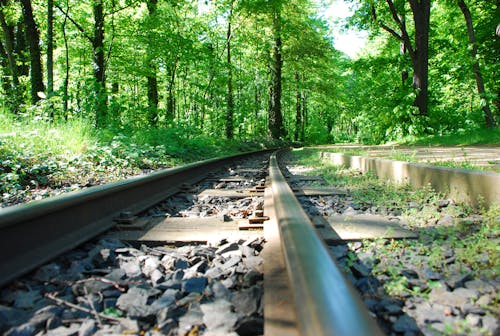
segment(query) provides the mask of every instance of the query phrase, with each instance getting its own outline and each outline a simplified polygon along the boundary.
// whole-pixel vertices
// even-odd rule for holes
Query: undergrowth
[[[270,141],[253,141],[216,139],[205,136],[194,131],[178,127],[134,129],[122,127],[118,129],[95,129],[88,121],[76,119],[61,123],[35,122],[24,119],[10,117],[0,114],[0,195],[4,206],[42,198],[64,191],[69,191],[98,184],[114,181],[153,170],[170,167],[195,161],[264,148],[279,145]]]
[[[494,278],[500,276],[500,257],[498,243],[500,235],[500,206],[496,205],[487,208],[472,209],[469,205],[457,204],[429,188],[417,188],[380,180],[372,174],[363,174],[356,170],[333,165],[319,157],[320,150],[305,149],[293,152],[294,160],[300,165],[316,167],[307,174],[323,176],[329,185],[347,190],[353,202],[365,206],[376,207],[381,214],[398,214],[409,228],[418,232],[419,238],[415,240],[406,240],[375,243],[382,250],[414,251],[418,255],[428,256],[426,267],[446,269],[446,252],[453,249],[455,258],[477,276],[484,276]],[[389,274],[388,284],[390,291],[412,291],[405,284],[405,279],[401,278],[401,268],[393,269],[395,265],[382,263],[374,271]]]

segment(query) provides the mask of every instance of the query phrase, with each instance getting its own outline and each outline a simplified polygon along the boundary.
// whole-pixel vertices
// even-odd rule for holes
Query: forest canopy
[[[181,137],[199,133],[213,138],[242,139],[270,138],[313,143],[340,142],[379,143],[400,140],[409,136],[463,132],[486,128],[496,132],[500,105],[500,37],[495,33],[500,17],[498,1],[470,0],[348,0],[355,12],[346,23],[346,28],[367,30],[369,34],[368,46],[354,60],[334,48],[335,37],[323,13],[329,1],[297,0],[78,0],[0,0],[0,61],[1,75],[0,114],[9,117],[4,120],[25,120],[48,123],[62,123],[77,119],[86,120],[98,129],[115,130],[126,128],[177,129]]]

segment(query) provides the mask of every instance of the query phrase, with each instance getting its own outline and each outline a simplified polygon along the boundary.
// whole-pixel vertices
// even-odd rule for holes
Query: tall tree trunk
[[[386,0],[392,17],[395,22],[399,27],[400,33],[381,22],[380,26],[403,43],[411,58],[413,71],[413,86],[417,92],[414,104],[418,109],[420,115],[425,117],[428,113],[428,38],[430,26],[430,0],[408,0],[412,11],[415,30],[415,37],[413,46],[405,24],[404,15],[399,14],[392,0]],[[377,17],[374,6],[372,6],[372,17],[377,22]]]
[[[227,111],[225,123],[225,134],[227,139],[232,139],[234,136],[234,127],[233,123],[234,111],[234,105],[233,82],[233,76],[231,58],[231,35],[232,33],[231,28],[231,24],[233,8],[233,1],[231,1],[230,6],[228,19],[227,38],[227,65],[228,69],[227,96]]]
[[[414,104],[418,108],[420,116],[426,116],[428,113],[428,41],[430,25],[430,0],[409,0],[413,14],[415,30],[415,47],[412,59],[414,72],[413,73],[413,85],[417,92]]]
[[[166,116],[167,122],[170,122],[174,120],[175,116],[175,106],[176,102],[175,95],[175,84],[177,65],[177,61],[168,69],[167,73],[168,77],[168,85],[167,89],[168,93],[167,97]]]
[[[159,117],[158,114],[158,107],[159,99],[157,78],[156,71],[156,66],[154,62],[154,58],[152,45],[152,41],[148,41],[148,46],[149,50],[148,52],[146,64],[148,73],[147,78],[147,82],[148,110],[149,108],[148,115],[149,123],[154,126],[157,126]],[[157,0],[149,0],[147,3],[148,11],[150,19],[154,16],[156,11],[157,5]]]
[[[53,85],[53,26],[53,0],[48,0],[47,3],[47,93],[49,97],[52,95],[54,90]]]
[[[22,99],[19,88],[18,66],[16,56],[14,50],[14,31],[13,27],[8,25],[3,11],[6,5],[7,4],[5,0],[0,0],[0,23],[2,30],[3,43],[2,43],[6,59],[7,68],[10,79],[9,87],[11,88],[7,91],[11,92],[11,97],[9,100],[12,110],[15,114],[19,112],[20,103]]]
[[[70,73],[69,56],[69,49],[68,40],[66,32],[66,25],[68,17],[69,16],[65,15],[64,20],[62,24],[62,29],[63,37],[65,48],[65,74],[63,86],[63,98],[62,96],[63,103],[63,107],[64,117],[67,121],[68,117],[69,97],[68,89],[69,91],[69,77]],[[69,8],[69,3],[67,3],[66,14]]]
[[[94,25],[94,32],[92,40],[94,64],[94,68],[95,90],[94,94],[96,113],[96,127],[103,127],[107,122],[107,101],[105,81],[105,66],[104,43],[104,19],[103,0],[94,0],[93,3]]]
[[[294,139],[295,141],[299,141],[300,136],[300,132],[302,121],[302,104],[301,100],[300,81],[300,76],[298,72],[295,72],[294,78],[295,78],[296,83],[295,104],[296,115],[295,118],[295,126]]]
[[[484,81],[480,69],[479,62],[477,58],[477,53],[478,47],[473,26],[471,13],[470,13],[469,9],[464,0],[458,0],[457,4],[460,8],[464,16],[468,32],[469,41],[472,46],[471,54],[473,61],[473,72],[476,82],[478,93],[481,99],[485,100],[484,101],[482,109],[483,109],[486,126],[489,128],[493,128],[495,125],[495,121],[491,110],[486,97]]]
[[[272,21],[273,25],[273,37],[274,41],[273,52],[273,59],[271,67],[271,73],[272,81],[270,89],[269,125],[268,125],[271,136],[275,139],[283,138],[286,134],[283,124],[283,120],[281,108],[282,76],[282,48],[281,25],[281,3],[274,4]]]
[[[30,52],[30,66],[31,88],[31,96],[32,104],[36,104],[41,98],[38,93],[45,91],[43,80],[43,72],[41,60],[40,41],[38,28],[34,20],[31,0],[20,0],[22,8],[24,19],[26,26],[26,36],[28,40]]]

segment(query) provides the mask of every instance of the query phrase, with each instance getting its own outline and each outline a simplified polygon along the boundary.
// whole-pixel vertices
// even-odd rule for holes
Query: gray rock
[[[243,286],[248,287],[250,287],[254,285],[259,281],[263,280],[263,274],[254,270],[250,270],[249,272],[244,275],[243,280]]]
[[[97,330],[96,321],[88,319],[81,324],[79,329],[78,330],[78,336],[89,336],[93,335],[96,331]]]
[[[201,310],[200,305],[197,303],[191,305],[187,313],[181,317],[180,316],[179,323],[179,334],[183,335],[191,330],[193,326],[201,326],[203,323],[203,313]]]
[[[4,335],[5,336],[31,336],[35,334],[36,334],[37,330],[34,324],[29,323],[25,323],[18,326],[12,328],[7,331]]]
[[[34,308],[37,302],[43,299],[42,298],[40,291],[18,291],[17,293],[16,291],[16,296],[13,307],[18,308],[27,309]]]
[[[472,275],[469,273],[466,274],[456,274],[451,276],[445,280],[445,281],[450,288],[453,289],[464,286],[465,282],[471,280]]]
[[[182,288],[184,292],[189,293],[202,293],[206,286],[208,281],[206,277],[194,277],[196,278],[191,278],[186,280],[183,284]]]
[[[177,323],[174,319],[170,318],[168,319],[162,320],[162,321],[158,323],[158,328],[162,334],[167,335],[173,334],[173,330],[177,327]]]
[[[347,246],[345,245],[337,245],[335,246],[330,246],[328,247],[330,251],[331,251],[335,258],[339,259],[347,256],[348,250]]]
[[[141,272],[140,264],[138,260],[130,260],[132,261],[125,262],[119,267],[126,273],[127,277],[133,278],[142,275],[142,270]]]
[[[72,290],[74,294],[78,296],[81,295],[100,293],[106,290],[114,288],[112,283],[111,285],[111,283],[93,279],[90,279],[83,282],[76,283],[76,284],[72,286]]]
[[[434,280],[432,281],[440,280],[443,278],[441,274],[431,269],[427,268],[425,268],[422,273],[420,277],[426,280]]]
[[[120,309],[128,312],[132,307],[137,306],[145,306],[147,302],[149,295],[148,290],[141,288],[137,287],[133,287],[129,289],[127,293],[123,294],[119,297],[117,301],[117,305]]]
[[[490,315],[487,315],[482,317],[482,326],[484,330],[488,333],[492,335],[499,335],[500,329],[500,323],[499,319],[495,317]]]
[[[175,303],[176,299],[176,296],[171,294],[167,294],[169,295],[164,295],[159,298],[156,300],[151,304],[151,308],[155,313],[155,315],[161,311],[163,309]]]
[[[239,251],[239,246],[237,243],[231,242],[233,243],[228,243],[221,246],[215,251],[215,254],[221,255],[228,252],[235,251]]]
[[[264,320],[260,317],[246,316],[239,320],[235,329],[236,333],[240,336],[245,336],[264,335]]]
[[[479,297],[479,291],[463,288],[459,288],[451,292],[445,290],[447,289],[439,288],[434,288],[429,294],[429,299],[434,302],[444,305],[454,307],[460,307],[464,305],[473,301]]]
[[[58,264],[54,263],[50,263],[41,267],[38,269],[33,277],[34,279],[42,282],[46,282],[50,280],[59,276],[61,272],[61,268]]]
[[[253,287],[236,292],[233,293],[231,300],[236,312],[240,315],[245,316],[249,316],[257,312],[262,295],[262,288],[258,286],[253,286]]]
[[[155,285],[159,283],[160,283],[165,280],[164,274],[159,270],[157,269],[155,269],[150,275],[151,282]]]
[[[126,331],[130,334],[138,334],[140,329],[139,326],[138,321],[133,319],[125,318],[121,318],[120,321],[120,326],[122,329],[123,330],[128,330]],[[119,334],[123,334],[120,332],[121,330],[117,333]]]
[[[213,267],[206,270],[206,272],[204,274],[207,278],[216,279],[223,275],[224,274],[224,270],[222,268],[218,267]]]
[[[411,317],[407,315],[401,315],[396,321],[393,326],[393,330],[402,333],[413,332],[415,333],[420,331],[420,330],[415,320]]]
[[[473,314],[469,314],[466,316],[466,320],[469,326],[476,327],[477,327],[480,325],[481,321],[481,316],[479,315]]]
[[[211,286],[213,295],[216,299],[224,299],[229,300],[231,295],[231,293],[222,283],[218,282],[213,282]]]
[[[144,261],[144,263],[142,267],[142,271],[146,276],[150,276],[153,272],[153,271],[157,270],[160,265],[160,260],[156,257],[152,256],[148,256]]]
[[[28,317],[28,315],[26,311],[21,309],[18,309],[11,307],[0,305],[0,326],[2,323],[5,327],[17,325],[27,321]],[[0,332],[2,331],[0,328]]]
[[[440,226],[451,226],[454,224],[454,220],[453,216],[449,215],[450,214],[445,214],[443,217],[438,220],[437,225]]]
[[[76,324],[71,324],[69,327],[61,326],[46,333],[47,336],[72,336],[77,334],[80,327]]]
[[[123,269],[119,268],[116,269],[112,269],[114,270],[112,271],[105,276],[106,279],[116,282],[119,282],[126,277],[126,273]]]
[[[215,301],[210,303],[203,304],[199,307],[203,313],[203,322],[206,326],[209,331],[223,333],[228,333],[233,327],[237,321],[237,315],[231,312],[232,307],[231,303],[224,299],[219,299]]]
[[[371,273],[371,269],[367,267],[363,264],[361,263],[355,262],[351,265],[350,269],[355,276],[358,277],[368,277]]]
[[[259,256],[252,256],[244,258],[243,259],[243,264],[247,270],[255,270],[260,272],[264,271],[262,270],[263,262],[263,258]]]
[[[483,280],[477,279],[465,282],[465,288],[472,289],[479,291],[479,293],[483,294],[488,293],[495,293],[496,291],[495,287],[489,283]]]
[[[189,268],[189,261],[187,259],[183,258],[179,258],[174,261],[173,265],[175,269],[185,269]]]

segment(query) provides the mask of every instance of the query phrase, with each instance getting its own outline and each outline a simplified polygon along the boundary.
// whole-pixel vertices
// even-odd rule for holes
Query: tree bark
[[[414,103],[419,112],[419,115],[424,116],[428,115],[428,38],[430,26],[430,0],[408,0],[412,11],[415,30],[414,47],[407,30],[404,19],[401,18],[392,0],[386,0],[393,19],[399,27],[400,33],[381,22],[380,26],[403,43],[411,58],[413,71],[413,87],[416,89],[417,93]],[[374,5],[372,6],[372,15],[375,22],[377,19]]]
[[[477,58],[477,53],[478,47],[476,39],[472,21],[472,17],[469,9],[464,0],[458,0],[457,3],[464,16],[468,32],[469,42],[472,45],[471,54],[473,61],[473,72],[476,82],[477,89],[479,94],[480,98],[484,100],[484,104],[482,107],[484,113],[485,123],[487,128],[494,128],[495,124],[494,118],[486,97],[485,87],[484,82],[480,68],[479,62]]]
[[[272,138],[277,139],[283,138],[286,134],[283,124],[283,120],[281,108],[282,76],[282,48],[281,25],[281,4],[279,3],[274,5],[272,21],[273,25],[273,37],[274,41],[273,52],[273,59],[271,67],[271,73],[270,102],[268,127]]]
[[[301,99],[300,82],[300,76],[298,72],[295,72],[294,78],[295,78],[296,83],[295,104],[295,110],[296,114],[295,119],[295,126],[294,139],[295,141],[299,141],[301,132],[302,118],[302,103]]]
[[[33,105],[41,99],[39,92],[43,93],[45,90],[43,80],[43,72],[41,60],[40,41],[38,28],[34,20],[31,0],[20,0],[22,7],[23,14],[26,27],[26,36],[28,40],[30,52],[30,66],[31,88],[31,99]]]
[[[107,102],[105,80],[105,65],[104,42],[104,19],[103,0],[94,0],[93,3],[94,25],[94,32],[92,40],[94,64],[95,92],[96,123],[96,127],[103,127],[107,122]]]
[[[8,25],[3,10],[6,5],[6,0],[0,0],[0,23],[2,30],[3,43],[2,43],[6,61],[6,68],[10,78],[9,88],[8,92],[11,92],[10,99],[7,98],[14,114],[19,113],[19,109],[22,98],[19,91],[19,78],[17,60],[14,48],[14,31],[13,27]]]
[[[415,30],[415,47],[412,60],[414,70],[413,75],[413,85],[417,92],[414,104],[418,108],[420,116],[424,116],[428,115],[428,41],[430,25],[430,0],[409,0],[413,14]]]
[[[69,97],[68,89],[69,91],[69,77],[70,73],[69,56],[69,49],[68,40],[66,32],[66,25],[68,17],[66,15],[62,24],[62,29],[63,37],[65,48],[65,75],[63,85],[63,98],[62,96],[63,103],[63,107],[64,117],[67,121],[68,117]],[[68,10],[69,4],[67,3],[66,13]]]
[[[234,127],[233,123],[234,113],[234,105],[233,82],[233,77],[231,57],[231,41],[232,33],[231,28],[233,9],[233,1],[230,1],[230,6],[228,19],[227,38],[227,43],[226,47],[227,51],[227,68],[228,72],[227,93],[227,108],[225,134],[227,139],[233,139],[234,135]]]
[[[158,107],[159,99],[157,78],[156,71],[156,66],[153,59],[154,59],[152,48],[151,41],[148,41],[149,47],[146,64],[148,73],[147,77],[148,101],[148,105],[149,111],[148,115],[149,123],[154,126],[157,126],[159,117],[158,112]],[[157,6],[157,0],[149,0],[147,4],[149,16],[151,19],[155,14]]]
[[[53,0],[48,0],[47,3],[47,92],[49,97],[52,95],[54,90],[53,85],[53,47],[54,49],[53,42]]]

